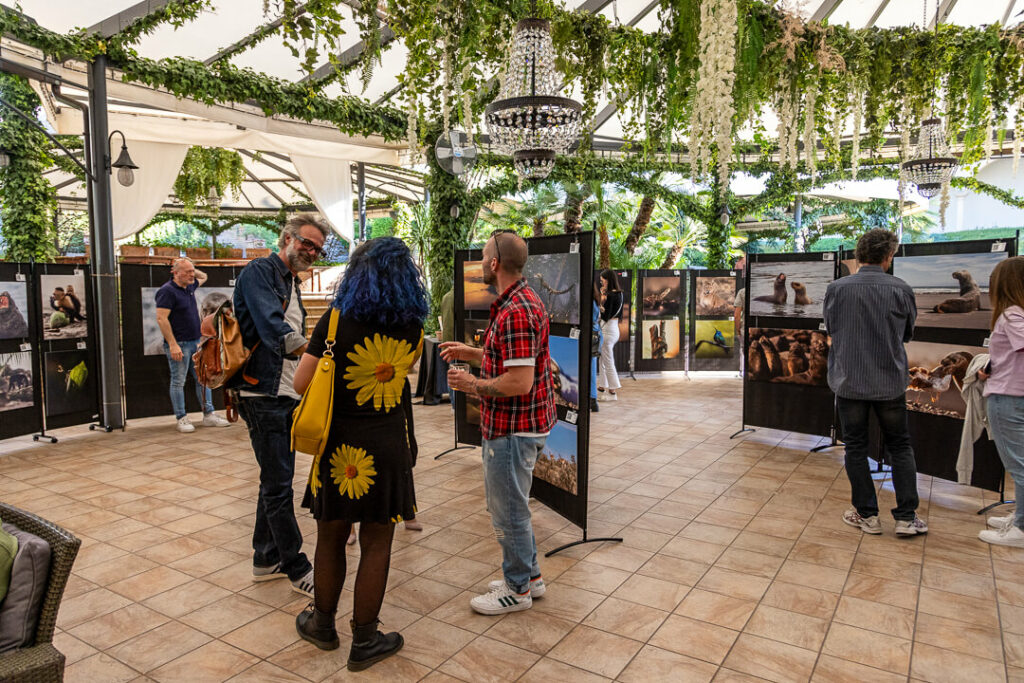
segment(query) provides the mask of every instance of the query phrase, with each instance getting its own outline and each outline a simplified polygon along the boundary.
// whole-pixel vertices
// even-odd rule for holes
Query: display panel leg
[[[33,435],[33,441],[38,442],[42,440],[48,440],[52,445],[58,442],[58,438],[48,434],[43,429],[41,432]]]
[[[89,425],[90,431],[94,431],[101,430],[107,433],[111,433],[114,429],[112,426],[101,424],[103,423],[95,423]]]
[[[588,543],[609,542],[623,542],[623,539],[619,537],[610,537],[588,538],[586,529],[583,529],[583,539],[565,544],[545,553],[545,557],[550,557],[560,552],[569,548]]]
[[[446,454],[454,452],[459,450],[463,450],[472,449],[476,447],[468,445],[460,446],[457,445],[454,447],[446,450],[433,457],[436,461]]]
[[[742,428],[733,434],[728,438],[732,439],[741,434],[748,432],[754,433],[757,430],[753,428],[748,428],[742,425],[741,426]]]
[[[817,446],[809,450],[810,453],[815,453],[823,451],[832,448],[843,446],[844,444],[836,439],[834,431],[831,437],[830,443]]]
[[[1004,475],[1004,479],[1000,486],[999,492],[1000,500],[982,508],[977,512],[978,515],[982,515],[991,510],[1002,505],[1015,503],[1015,500],[1007,500],[1005,496],[1005,473]]]

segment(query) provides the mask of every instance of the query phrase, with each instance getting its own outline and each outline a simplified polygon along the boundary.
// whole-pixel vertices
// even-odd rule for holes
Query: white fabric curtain
[[[331,225],[336,232],[350,243],[354,241],[353,195],[351,179],[351,161],[291,154],[290,158],[296,169],[305,187],[321,214]]]
[[[122,186],[117,180],[117,169],[112,170],[111,191],[113,222],[113,235],[115,240],[127,238],[142,229],[159,211],[170,195],[188,149],[188,145],[137,141],[127,139],[127,145],[130,156],[137,166],[134,183],[128,187]],[[121,151],[120,136],[114,136],[111,147],[111,159],[116,160]]]

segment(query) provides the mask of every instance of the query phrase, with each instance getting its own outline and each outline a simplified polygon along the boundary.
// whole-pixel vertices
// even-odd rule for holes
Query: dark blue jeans
[[[187,415],[184,389],[188,375],[192,377],[199,402],[205,415],[214,412],[211,390],[199,384],[192,358],[197,349],[199,340],[177,342],[183,353],[183,357],[181,361],[172,360],[169,344],[165,341],[163,345],[164,351],[168,359],[170,372],[170,395],[176,419],[179,419]]]
[[[908,432],[905,397],[901,395],[897,398],[886,400],[860,400],[837,397],[837,405],[845,448],[845,467],[851,486],[852,504],[863,518],[878,515],[878,506],[875,487],[868,462],[869,448],[869,415],[873,411],[880,426],[886,451],[891,455],[892,477],[897,507],[891,510],[896,521],[913,521],[919,501],[916,485],[916,464]]]
[[[290,397],[244,397],[239,399],[239,412],[248,427],[250,438],[260,470],[260,483],[253,540],[253,561],[255,566],[268,567],[278,564],[291,580],[299,579],[311,570],[311,565],[305,554],[301,551],[303,539],[295,517],[292,486],[294,475],[295,455],[290,446],[290,432],[293,413],[298,402]]]

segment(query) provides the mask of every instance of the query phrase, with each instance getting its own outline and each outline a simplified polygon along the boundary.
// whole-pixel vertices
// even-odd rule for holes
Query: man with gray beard
[[[295,459],[290,443],[292,416],[300,398],[292,388],[295,369],[306,347],[305,314],[299,291],[299,274],[310,269],[322,252],[329,230],[320,219],[310,214],[301,214],[290,219],[282,230],[277,254],[251,261],[237,277],[234,294],[234,311],[242,332],[244,344],[251,352],[247,366],[232,377],[226,387],[238,391],[239,412],[247,426],[260,473],[260,483],[253,540],[253,580],[258,582],[288,577],[295,591],[313,598],[313,569],[302,549],[302,535],[295,518],[292,487]]]

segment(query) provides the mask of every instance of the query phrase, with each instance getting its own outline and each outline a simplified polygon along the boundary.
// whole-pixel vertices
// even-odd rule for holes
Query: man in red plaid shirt
[[[483,249],[484,282],[502,293],[490,308],[490,319],[481,350],[454,341],[442,344],[442,356],[447,360],[481,361],[481,377],[451,369],[448,374],[449,388],[479,395],[481,403],[482,452],[487,506],[503,555],[503,579],[491,583],[489,593],[471,599],[471,607],[480,614],[494,615],[528,609],[546,590],[540,574],[528,500],[535,462],[556,419],[553,387],[549,369],[549,321],[543,305],[521,274],[529,253],[525,241],[514,233],[503,231],[494,233]]]

